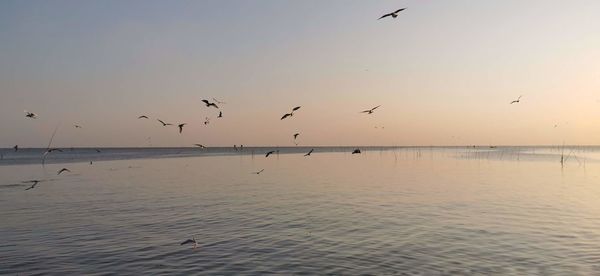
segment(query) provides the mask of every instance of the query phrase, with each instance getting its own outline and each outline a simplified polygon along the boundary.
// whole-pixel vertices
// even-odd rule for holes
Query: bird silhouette
[[[514,100],[510,102],[510,104],[519,103],[520,103],[520,98],[521,100],[522,95],[520,95],[517,100]]]
[[[314,150],[315,149],[311,149],[309,152],[304,155],[305,156],[310,156],[311,154]]]
[[[361,153],[360,149],[357,148],[353,150],[352,154],[360,154]]]
[[[276,152],[277,151],[270,151],[266,153],[265,157],[269,157],[269,155],[270,155]]]
[[[202,102],[204,102],[206,105],[206,107],[212,107],[210,106],[217,108],[217,109],[219,108],[215,103],[211,103],[207,100],[203,99]]]
[[[362,111],[359,113],[364,113],[371,114],[375,111],[374,110],[381,106],[382,105],[379,105],[377,106],[367,110]]]
[[[209,117],[205,117],[205,119],[204,124],[207,125],[210,123],[210,118]]]
[[[16,145],[13,147],[15,152],[18,151],[19,148],[18,145]]]
[[[139,119],[143,119],[141,118],[145,119],[148,119],[148,117],[144,115],[142,115],[137,118]]]
[[[59,175],[64,172],[72,172],[70,170],[66,168],[63,168],[57,172],[57,175]]]
[[[196,146],[202,148],[206,148],[204,145],[200,144],[193,144]]]
[[[26,117],[29,118],[36,119],[37,117],[37,115],[35,113],[29,112],[27,110],[23,111],[26,113]]]
[[[164,126],[168,126],[173,124],[170,123],[166,123],[163,121],[159,119],[156,120],[158,121]]]
[[[26,191],[32,189],[36,187],[41,180],[31,180],[27,181],[23,181],[22,183],[34,183],[31,186],[25,189]]]
[[[180,133],[182,133],[183,129],[183,127],[187,124],[185,123],[180,123],[182,124],[178,124],[179,132]]]
[[[222,112],[223,111],[220,111],[218,116],[216,117],[218,118],[222,118],[223,117]]]
[[[191,244],[189,243],[193,244],[193,249],[197,248],[198,244],[194,236],[193,235],[192,239],[188,239],[180,244],[180,245]]]
[[[296,138],[301,134],[299,133],[295,133],[294,135],[293,133],[294,140],[298,139]]]
[[[264,170],[265,169],[261,169],[261,170],[256,172],[252,172],[252,174],[257,174],[257,175],[263,172]]]
[[[101,150],[97,149],[94,150],[98,153],[101,153]]]
[[[396,18],[398,15],[398,13],[406,9],[407,8],[402,8],[396,11],[391,13],[385,14],[379,18],[378,19],[378,20],[389,16],[392,16],[392,18]]]

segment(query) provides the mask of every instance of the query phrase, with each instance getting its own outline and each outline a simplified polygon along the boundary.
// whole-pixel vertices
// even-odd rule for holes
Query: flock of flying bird
[[[212,97],[213,102],[202,98],[202,101],[206,107],[211,108],[219,109],[219,105],[227,104]],[[393,12],[382,15],[378,20],[388,17],[396,18],[400,12],[404,11],[407,8],[402,8]],[[280,120],[291,118],[302,106],[297,106],[292,108],[290,112],[283,115]],[[193,235],[192,239],[188,239],[182,242],[181,245],[191,244],[194,249],[198,247],[198,243]],[[42,165],[48,154],[54,151],[62,152],[62,150],[57,148],[50,148],[51,140],[47,149],[42,158]],[[22,183],[32,183],[26,190],[34,189],[39,183],[46,180],[29,180]],[[381,105],[376,106],[359,112],[360,113],[373,114]],[[38,116],[34,112],[25,111],[27,118],[36,119]],[[172,123],[168,123],[160,119],[156,119],[163,127],[172,126],[174,125]],[[178,132],[181,134],[186,123],[177,123]],[[279,150],[271,150],[266,153],[264,157],[268,157],[273,154],[279,152]],[[68,168],[63,168],[57,172],[57,175],[67,172],[71,172]],[[300,133],[293,133],[294,144],[298,145],[297,140]],[[522,96],[520,96],[515,100],[511,101],[510,104],[519,103]],[[352,151],[352,154],[360,154],[361,150],[357,148]],[[137,119],[149,119],[149,117],[145,115],[140,115]],[[210,123],[210,118],[206,116],[204,123],[206,125]],[[265,169],[260,170],[252,173],[258,175],[265,171]],[[312,149],[303,156],[309,156],[313,153],[314,149]],[[217,118],[223,118],[223,113],[219,110]],[[202,148],[206,148],[203,144],[193,144],[196,146]],[[75,124],[74,128],[82,128],[82,126]],[[13,150],[18,151],[19,147],[15,145]],[[234,149],[237,150],[237,148],[234,144]],[[243,150],[243,145],[239,148]],[[97,153],[101,150],[96,149]],[[56,129],[52,137],[53,139]]]

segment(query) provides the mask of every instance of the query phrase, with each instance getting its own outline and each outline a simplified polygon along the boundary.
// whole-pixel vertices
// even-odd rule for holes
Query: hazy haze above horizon
[[[209,146],[227,146],[235,144],[293,146],[292,133],[300,132],[299,145],[435,145],[600,144],[600,9],[600,1],[355,1],[0,1],[0,147],[45,147],[55,126],[61,124],[53,144],[60,146],[188,146],[199,143]],[[217,119],[218,110],[205,107],[201,100],[214,98],[228,103],[220,107],[224,117]],[[161,127],[156,118],[172,123],[188,123],[181,135],[175,127]],[[376,20],[380,15],[404,7],[408,8],[395,19]],[[281,121],[281,115],[298,105],[303,107],[291,118]],[[374,114],[366,115],[358,112],[381,104]],[[23,110],[35,112],[39,119],[26,119]],[[524,95],[520,103],[509,105],[520,95]],[[137,120],[138,115],[148,115],[150,120]],[[205,117],[211,117],[211,124],[204,125]]]

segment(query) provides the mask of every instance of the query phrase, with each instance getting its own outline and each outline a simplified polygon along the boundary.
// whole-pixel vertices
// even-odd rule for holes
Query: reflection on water
[[[0,166],[0,236],[0,274],[73,274],[111,272],[119,274],[220,274],[390,274],[397,273],[420,274],[600,274],[600,163],[594,162],[596,152],[580,150],[563,167],[559,162],[560,150],[527,148],[496,149],[423,149],[368,150],[359,155],[337,152],[316,152],[308,158],[298,154],[282,154],[269,157],[244,155],[124,160],[65,164]],[[30,179],[49,179],[28,192],[20,182]],[[195,235],[201,246],[194,250],[178,243]],[[55,171],[67,166],[73,173],[57,176]],[[265,168],[260,175],[250,173]]]

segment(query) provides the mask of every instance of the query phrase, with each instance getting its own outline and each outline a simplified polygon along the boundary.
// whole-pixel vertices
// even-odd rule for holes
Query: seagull
[[[305,156],[310,156],[311,154],[314,150],[315,149],[311,149],[309,152],[304,155]]]
[[[359,113],[364,113],[371,114],[375,111],[374,110],[381,106],[382,105],[379,105],[377,106],[367,110],[362,111]]]
[[[293,135],[294,139],[295,141],[297,138],[300,134],[301,133],[296,133]]]
[[[173,125],[170,123],[166,123],[163,121],[159,119],[156,119],[164,126]]]
[[[82,126],[78,125],[75,124],[74,127],[77,128],[82,128]]]
[[[18,145],[16,145],[13,147],[15,152],[18,151],[19,148]]]
[[[182,133],[183,129],[183,127],[187,124],[185,123],[181,123],[183,124],[178,124],[179,132],[180,133]]]
[[[220,101],[215,98],[212,98],[216,103],[221,104],[226,104],[226,102]]]
[[[265,157],[269,157],[269,155],[270,155],[276,152],[274,151],[270,151],[266,153]]]
[[[193,235],[192,239],[189,239],[181,243],[180,245],[191,244],[189,243],[193,244],[193,249],[197,249],[195,248],[199,245],[198,244],[194,236]]]
[[[265,169],[261,169],[261,170],[256,172],[252,172],[252,174],[257,174],[257,175],[263,172],[264,170]]]
[[[144,115],[142,115],[137,118],[139,119],[143,119],[141,118],[145,119],[148,119],[148,117]]]
[[[360,149],[356,148],[352,153],[353,154],[360,154],[361,153]]]
[[[202,148],[206,148],[204,145],[200,144],[193,144],[196,146]]]
[[[21,183],[34,183],[31,186],[25,189],[26,191],[32,189],[36,187],[39,182],[42,182],[39,180],[32,180],[28,181],[24,181]]]
[[[514,100],[510,102],[510,104],[519,103],[522,96],[523,95],[520,95],[517,100]]]
[[[288,117],[293,116],[293,113],[287,113],[283,115],[280,120],[286,119]]]
[[[27,110],[23,111],[26,113],[26,117],[34,119],[38,118],[37,117],[37,115],[35,113],[29,112]]]
[[[398,15],[398,13],[406,9],[407,8],[402,8],[394,12],[386,14],[380,17],[378,20],[386,17],[391,16],[394,18],[396,18]]]
[[[206,107],[210,107],[212,106],[218,109],[219,108],[215,103],[211,103],[207,100],[203,99],[202,102],[204,102],[206,105]]]
[[[70,170],[66,168],[63,168],[57,172],[57,175],[59,175],[63,172],[72,172]]]
[[[223,116],[221,111],[220,111],[218,116],[216,117],[218,118],[222,118]]]

